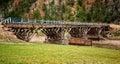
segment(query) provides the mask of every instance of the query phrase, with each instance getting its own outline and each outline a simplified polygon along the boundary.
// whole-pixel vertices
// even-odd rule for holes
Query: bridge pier
[[[12,30],[17,37],[18,38],[23,40],[29,42],[34,35],[35,35],[35,31],[34,30],[36,29],[28,28],[11,28],[14,30]]]
[[[41,30],[47,37],[46,42],[51,43],[62,44],[66,43],[64,41],[64,36],[66,31],[67,30],[63,28],[59,28],[53,27],[55,28],[44,28]]]

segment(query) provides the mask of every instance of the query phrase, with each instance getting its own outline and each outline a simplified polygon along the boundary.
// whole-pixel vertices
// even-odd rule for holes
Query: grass
[[[100,48],[91,47],[83,46],[78,46],[62,45],[46,44],[30,43],[31,44],[26,43],[24,44],[0,44],[0,64],[120,64],[120,50],[116,50]]]

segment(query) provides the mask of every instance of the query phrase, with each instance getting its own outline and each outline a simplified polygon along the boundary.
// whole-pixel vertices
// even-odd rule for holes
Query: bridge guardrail
[[[4,19],[6,18],[1,18],[0,20],[4,23],[20,23],[24,24],[27,23],[40,24],[54,24],[52,25],[56,24],[60,24],[71,25],[88,25],[86,26],[91,25],[97,26],[100,25],[107,25],[109,24],[101,23],[87,23],[83,22],[85,23],[79,22],[71,22],[59,21],[55,21],[45,20],[41,20],[31,19],[27,19],[19,18],[7,17],[9,18]]]

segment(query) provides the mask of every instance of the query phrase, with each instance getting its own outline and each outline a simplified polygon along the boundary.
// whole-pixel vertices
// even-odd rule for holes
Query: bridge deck
[[[1,20],[5,25],[7,27],[13,27],[26,28],[39,28],[43,27],[47,28],[56,27],[105,27],[110,25],[103,23],[88,23],[76,22],[72,22],[58,21],[53,21],[45,20],[47,21],[43,20],[45,21],[41,20],[37,20],[33,19],[32,20],[28,19],[27,20],[19,18],[9,18],[5,19],[1,19]]]
[[[70,27],[72,28],[77,27],[106,27],[107,25],[106,26],[98,25],[74,25],[60,24],[52,24],[54,25],[50,24],[32,24],[30,23],[26,24],[12,23],[7,23],[9,24],[5,24],[5,26],[11,28],[11,27],[22,28],[46,28],[59,27],[65,27],[63,28],[67,27],[65,28]]]

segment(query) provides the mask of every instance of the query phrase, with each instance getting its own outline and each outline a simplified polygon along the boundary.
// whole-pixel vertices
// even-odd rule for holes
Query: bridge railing
[[[73,22],[59,21],[54,21],[46,20],[42,20],[30,19],[16,18],[8,17],[10,18],[8,18],[4,19],[6,18],[1,18],[0,20],[4,23],[20,23],[25,24],[29,23],[36,24],[43,24],[41,25],[46,24],[50,24],[54,25],[58,24],[62,25],[60,24],[65,25],[88,25],[86,26],[92,25],[96,26],[103,25],[107,25],[109,24],[101,23],[87,23],[83,22],[85,23],[79,22]]]

